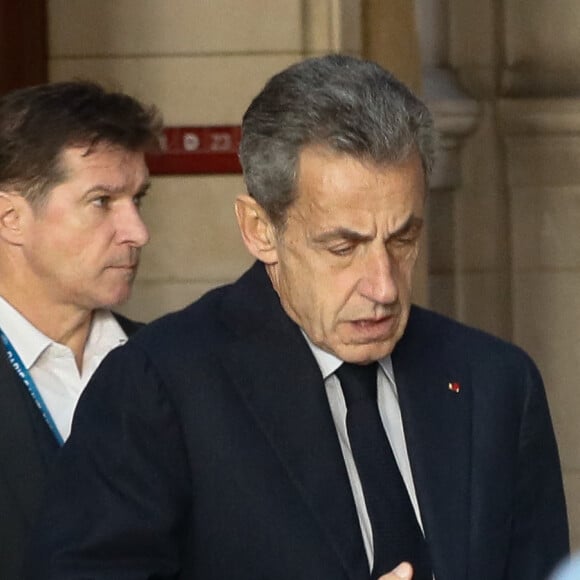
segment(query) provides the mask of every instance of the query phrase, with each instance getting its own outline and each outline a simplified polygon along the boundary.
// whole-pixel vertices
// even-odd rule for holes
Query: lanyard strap
[[[38,389],[32,377],[8,338],[0,328],[0,337],[5,347],[8,359],[13,368],[27,388],[30,395],[41,413],[43,418],[55,437],[59,446],[63,445],[64,441],[53,419],[51,414]]]

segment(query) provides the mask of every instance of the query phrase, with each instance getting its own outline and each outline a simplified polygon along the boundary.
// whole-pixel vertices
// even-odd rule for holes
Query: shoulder
[[[282,310],[277,296],[263,266],[256,264],[247,271],[235,282],[214,288],[197,300],[183,309],[166,315],[150,323],[131,340],[147,349],[153,348],[157,351],[175,350],[189,353],[194,352],[203,354],[212,350],[218,350],[231,341],[244,341],[251,336],[260,335],[269,336],[288,324],[286,315],[281,314]]]
[[[503,339],[424,308],[413,306],[411,312],[406,330],[401,341],[423,346],[431,350],[442,351],[455,358],[462,357],[469,361],[493,358],[496,363],[500,361],[509,361],[515,364],[523,364],[535,366],[528,354],[520,347]]]
[[[543,379],[537,366],[530,356],[520,347],[488,333],[453,320],[428,310],[413,307],[405,333],[393,352],[393,362],[396,372],[420,365],[430,373],[439,368],[444,375],[454,376],[463,385],[470,385],[473,396],[479,403],[478,410],[496,409],[514,422],[531,404],[544,415],[546,407]]]
[[[224,299],[228,293],[230,286],[223,286],[210,291],[199,299],[182,309],[167,314],[147,324],[135,335],[131,339],[131,343],[147,351],[164,352],[168,351],[183,350],[186,344],[188,350],[199,348],[209,348],[212,343],[221,341],[227,332],[227,326],[222,321],[221,310]]]

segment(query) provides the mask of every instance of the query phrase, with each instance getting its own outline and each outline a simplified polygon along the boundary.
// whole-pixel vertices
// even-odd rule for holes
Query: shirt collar
[[[46,349],[55,342],[40,331],[9,303],[0,296],[0,328],[7,337],[25,366],[30,369]],[[94,314],[90,332],[85,349],[85,356],[102,356],[113,348],[126,342],[127,337],[112,313],[107,310],[97,310]]]
[[[343,363],[344,361],[332,354],[320,348],[311,341],[304,331],[301,331],[316,360],[320,369],[324,380],[336,372]],[[391,356],[389,355],[377,361],[390,381],[394,383],[394,372],[393,370]]]
[[[101,309],[94,312],[91,330],[85,348],[85,358],[88,356],[103,356],[115,347],[123,344],[127,341],[127,337],[114,315],[108,310]]]
[[[49,347],[53,342],[52,340],[41,332],[11,305],[5,299],[0,296],[0,327],[18,354],[24,365],[29,369],[35,362],[45,349]]]

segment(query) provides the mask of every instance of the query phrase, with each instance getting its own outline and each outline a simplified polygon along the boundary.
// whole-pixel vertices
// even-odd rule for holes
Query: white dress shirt
[[[70,434],[73,413],[82,392],[95,370],[110,350],[126,342],[127,338],[114,316],[108,310],[99,310],[95,312],[83,357],[82,372],[79,372],[72,349],[54,341],[42,333],[4,299],[0,296],[0,327],[25,365],[44,401],[61,436],[66,440]],[[0,349],[4,348],[0,341]],[[23,383],[22,388],[27,389]]]
[[[350,483],[352,490],[369,566],[372,570],[374,559],[372,531],[360,480],[356,467],[347,432],[346,421],[346,406],[339,380],[335,373],[343,361],[313,344],[305,335],[307,341],[321,370],[331,411],[337,432]],[[408,492],[419,524],[422,529],[422,522],[409,461],[391,358],[387,356],[379,361],[378,371],[377,394],[379,411],[383,425]]]

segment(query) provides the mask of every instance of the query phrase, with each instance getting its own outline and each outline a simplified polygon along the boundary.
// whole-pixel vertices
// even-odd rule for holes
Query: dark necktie
[[[427,546],[415,515],[414,510],[382,424],[377,403],[377,363],[363,366],[344,362],[336,372],[341,383],[347,408],[346,424],[351,447],[362,486],[373,535],[374,554],[373,579],[389,571],[402,561],[410,561],[414,569],[413,580],[432,580],[432,575]]]

